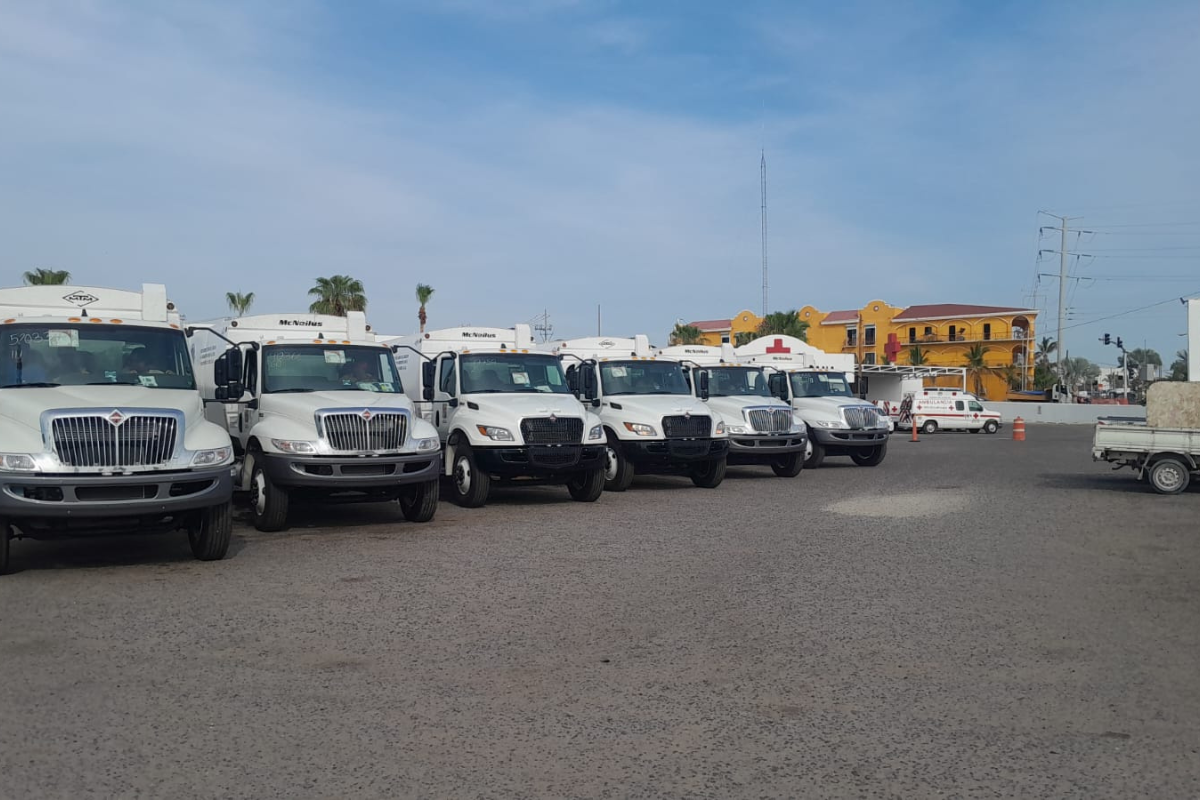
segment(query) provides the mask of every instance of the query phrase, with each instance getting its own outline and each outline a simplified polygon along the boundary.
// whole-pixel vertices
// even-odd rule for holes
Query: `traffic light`
[[[1123,350],[1123,343],[1121,337],[1118,337],[1116,341],[1116,345],[1118,348]]]
[[[1105,333],[1103,336],[1103,344],[1107,345],[1111,345],[1111,338],[1109,333]]]

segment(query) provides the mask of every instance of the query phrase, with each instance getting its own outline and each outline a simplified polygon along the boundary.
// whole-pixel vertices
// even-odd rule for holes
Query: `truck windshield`
[[[131,324],[65,324],[46,325],[9,324],[1,328],[4,346],[0,354],[0,387],[125,384],[156,388],[192,390],[196,388],[185,335],[178,329],[144,327]]]
[[[566,394],[570,393],[560,360],[557,356],[533,354],[493,354],[464,355],[460,357],[462,393],[547,393]]]
[[[748,367],[720,367],[706,369],[710,376],[709,394],[713,397],[739,397],[744,396],[771,397],[763,369]]]
[[[390,350],[381,347],[313,344],[288,345],[268,345],[263,347],[263,393],[331,391],[364,391],[395,394],[401,393],[402,387]]]
[[[690,386],[678,362],[662,361],[606,361],[599,364],[603,394],[610,395],[691,394]]]
[[[854,397],[853,393],[844,373],[836,372],[795,372],[790,375],[793,395],[797,397]]]

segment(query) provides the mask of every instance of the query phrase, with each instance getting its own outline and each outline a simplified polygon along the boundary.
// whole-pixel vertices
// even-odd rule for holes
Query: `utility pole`
[[[761,210],[761,237],[762,259],[762,315],[764,319],[769,312],[768,307],[768,267],[767,244],[768,235],[767,222],[767,192],[765,150],[761,153],[760,166]]]
[[[1067,238],[1069,230],[1068,222],[1082,218],[1061,216],[1042,211],[1041,213],[1060,221],[1061,240],[1059,253],[1060,257],[1059,291],[1058,296],[1058,323],[1055,356],[1055,366],[1060,379],[1063,377],[1062,365],[1064,350],[1063,335],[1066,310],[1066,284],[1068,276],[1068,255]]]

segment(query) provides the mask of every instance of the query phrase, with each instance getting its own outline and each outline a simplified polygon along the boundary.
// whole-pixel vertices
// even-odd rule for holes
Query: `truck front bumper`
[[[804,453],[807,447],[808,438],[806,433],[796,434],[775,434],[731,435],[729,441],[728,463],[733,464],[767,464],[777,462],[781,457],[796,453]]]
[[[601,444],[595,445],[532,445],[520,447],[474,448],[473,452],[480,469],[488,473],[506,478],[525,477],[538,477],[598,469],[604,466],[605,447]]]
[[[13,520],[28,519],[65,519],[136,518],[168,515],[222,504],[229,501],[233,492],[232,468],[227,465],[222,467],[170,472],[151,472],[110,476],[79,474],[44,475],[32,474],[6,474],[0,478],[0,516]]]
[[[724,457],[729,453],[730,444],[728,439],[679,439],[648,441],[620,440],[622,454],[639,469],[682,467],[703,461],[712,460]]]
[[[809,433],[813,440],[825,447],[828,454],[833,455],[855,451],[866,448],[872,448],[884,444],[888,441],[889,435],[887,429],[826,429],[810,426]]]
[[[336,491],[348,491],[386,488],[435,480],[440,476],[442,460],[441,450],[429,453],[358,457],[312,457],[260,453],[255,457],[261,460],[264,471],[273,483],[281,487],[297,487],[318,488]]]

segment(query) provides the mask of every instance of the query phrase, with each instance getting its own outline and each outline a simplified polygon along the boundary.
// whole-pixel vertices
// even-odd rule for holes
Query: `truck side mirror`
[[[435,389],[436,373],[436,363],[431,361],[422,364],[422,384],[425,389],[430,390]]]
[[[580,384],[578,368],[574,365],[567,367],[565,376],[568,389],[578,398],[580,394]]]
[[[213,376],[214,384],[219,395],[220,391],[225,388],[228,382],[228,353],[224,353],[216,358],[213,365]]]
[[[697,380],[698,396],[703,400],[709,399],[709,374],[707,370],[697,370]]]
[[[774,373],[769,376],[769,387],[773,396],[785,402],[789,402],[787,376],[783,373]]]
[[[240,348],[232,347],[226,353],[227,364],[226,368],[227,372],[227,400],[234,402],[240,401],[245,391],[245,386],[242,379],[244,366],[243,355]]]
[[[580,370],[581,378],[581,392],[584,399],[593,400],[593,406],[599,406],[597,379],[596,371],[593,365],[589,364],[585,364]]]

